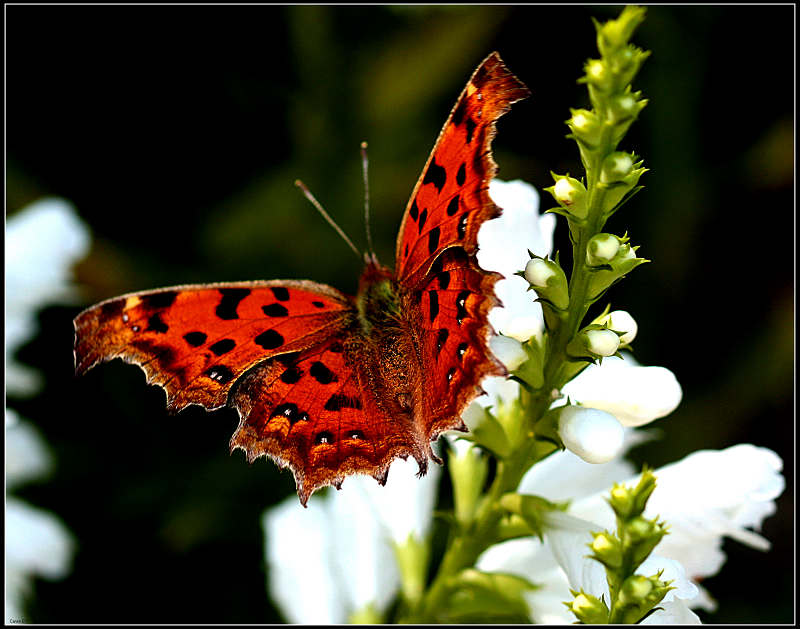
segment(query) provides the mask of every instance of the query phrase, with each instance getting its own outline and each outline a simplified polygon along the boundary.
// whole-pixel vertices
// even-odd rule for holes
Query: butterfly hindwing
[[[282,467],[290,467],[295,475],[298,493],[303,505],[315,489],[328,484],[340,486],[345,476],[356,473],[369,474],[384,483],[392,460],[399,456],[414,456],[424,467],[428,453],[414,433],[412,424],[390,414],[378,405],[368,382],[369,376],[357,359],[358,351],[351,346],[352,336],[346,333],[304,351],[282,355],[266,361],[245,375],[232,393],[232,405],[240,412],[240,423],[231,440],[230,449],[243,449],[250,461],[266,454]]]

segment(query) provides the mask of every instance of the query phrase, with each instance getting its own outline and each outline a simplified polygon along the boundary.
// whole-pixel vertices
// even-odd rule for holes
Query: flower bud
[[[613,77],[603,60],[595,59],[588,59],[584,67],[585,75],[584,80],[591,86],[602,91],[609,91],[613,86]]]
[[[527,263],[524,274],[525,278],[536,291],[541,299],[551,303],[560,310],[565,310],[569,304],[569,297],[566,277],[562,269],[556,262],[541,258],[533,258]]]
[[[609,264],[618,254],[622,242],[620,238],[614,235],[605,233],[599,233],[592,237],[587,244],[587,251],[586,258],[588,266],[600,266]]]
[[[567,606],[582,624],[608,624],[609,616],[609,610],[605,603],[600,599],[592,595],[582,592],[577,594],[573,591],[576,595],[574,600],[570,603],[566,603]]]
[[[449,460],[449,470],[452,480],[454,496],[455,514],[457,521],[463,525],[469,524],[473,519],[477,505],[488,471],[488,460],[480,451],[480,450],[464,439],[456,439],[452,444],[452,455]]]
[[[571,405],[562,408],[559,417],[558,428],[560,436],[564,446],[584,460],[590,463],[604,463],[614,458],[621,450],[624,439],[624,429],[617,419],[612,415],[603,411]]]
[[[624,240],[620,238],[620,245],[616,255],[607,264],[613,268],[611,270],[603,269],[598,269],[591,273],[589,280],[589,284],[587,293],[590,301],[596,300],[614,283],[622,277],[641,264],[649,261],[645,259],[637,257],[636,252],[637,247],[633,247]],[[587,250],[587,262],[589,256]]]
[[[603,183],[607,183],[622,182],[633,171],[634,163],[633,158],[629,154],[622,152],[614,152],[607,156],[603,163],[601,170],[600,179]]]
[[[619,602],[623,605],[637,605],[644,601],[649,596],[653,589],[653,585],[649,578],[639,575],[632,575],[625,580],[619,596]]]
[[[656,478],[652,471],[645,470],[636,486],[632,488],[622,485],[615,484],[611,490],[609,503],[618,518],[628,521],[640,516],[643,512],[650,496],[655,488]]]
[[[634,340],[638,331],[638,326],[635,320],[627,311],[621,310],[617,310],[599,317],[593,323],[601,325],[607,325],[610,329],[623,334],[619,337],[620,345],[628,345]]]
[[[570,129],[575,138],[579,140],[589,148],[593,148],[600,143],[602,136],[602,126],[599,122],[595,112],[584,109],[571,110],[572,117],[566,123]]]
[[[593,354],[600,357],[606,357],[614,355],[619,347],[619,337],[614,331],[606,329],[589,330],[584,333],[587,341],[586,348]]]
[[[613,569],[617,569],[621,567],[623,563],[623,554],[622,545],[619,539],[607,532],[603,532],[595,535],[590,547],[594,554],[594,558],[602,563],[609,568]]]
[[[489,338],[489,345],[491,350],[494,354],[505,366],[509,372],[513,372],[525,362],[528,357],[521,343],[517,340],[507,336],[495,335]]]

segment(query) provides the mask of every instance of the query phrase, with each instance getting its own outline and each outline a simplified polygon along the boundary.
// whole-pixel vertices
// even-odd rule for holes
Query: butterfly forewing
[[[460,96],[445,124],[412,194],[402,220],[396,247],[396,271],[399,281],[407,286],[417,286],[439,253],[448,247],[460,246],[469,254],[476,253],[478,229],[484,221],[499,216],[500,211],[488,196],[488,186],[497,169],[491,155],[491,141],[494,136],[496,120],[510,109],[511,104],[529,95],[528,88],[509,72],[497,53],[491,53],[476,70]]]
[[[75,320],[75,358],[77,374],[83,373],[98,363],[118,357],[142,367],[151,383],[157,384],[166,389],[169,407],[176,411],[190,404],[199,404],[211,410],[225,405],[230,387],[248,368],[272,356],[298,351],[319,343],[347,325],[352,313],[350,299],[330,287],[305,281],[269,281],[225,284],[191,285],[134,293],[108,300],[82,312]]]

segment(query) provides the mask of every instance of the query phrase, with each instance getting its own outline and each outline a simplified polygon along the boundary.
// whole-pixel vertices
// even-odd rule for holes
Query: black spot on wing
[[[279,301],[288,301],[290,297],[289,294],[288,289],[284,287],[270,287],[275,297]]]
[[[141,297],[143,307],[147,309],[161,309],[166,308],[172,305],[177,297],[178,293],[175,291],[164,291],[162,292],[154,293],[147,295]]]
[[[235,348],[236,344],[232,339],[223,339],[212,344],[209,348],[215,355],[220,356],[230,351]]]
[[[310,366],[309,373],[319,384],[329,384],[338,381],[337,375],[333,372],[325,365],[322,362],[316,361]]]
[[[270,317],[284,317],[288,316],[288,311],[286,307],[281,304],[277,303],[273,303],[266,306],[262,306],[262,310],[264,314]]]
[[[430,321],[433,322],[437,316],[439,311],[438,293],[434,290],[428,292],[429,298],[429,307]]]
[[[471,143],[475,129],[477,126],[475,122],[471,118],[467,118],[466,123],[467,143]]]
[[[438,247],[440,236],[440,228],[437,226],[429,232],[428,239],[428,244],[429,254],[433,254]]]
[[[409,210],[409,214],[414,221],[418,221],[419,212],[418,207],[416,201],[416,199],[414,199],[411,206]]]
[[[183,338],[185,339],[188,344],[194,347],[198,347],[204,344],[207,340],[207,336],[204,332],[197,331],[186,333]]]
[[[433,183],[439,192],[441,192],[446,182],[446,172],[445,168],[437,164],[434,156],[427,170],[423,179],[423,184]]]
[[[463,161],[457,172],[456,177],[456,181],[459,186],[463,186],[465,182],[466,178],[466,173],[465,164]]]
[[[419,229],[420,234],[422,230],[427,219],[428,215],[427,209],[425,209],[420,213],[418,225]]]
[[[458,212],[459,206],[459,195],[455,195],[451,200],[446,208],[446,212],[448,216],[454,216]]]
[[[437,357],[443,348],[446,342],[449,335],[449,331],[444,328],[439,330],[437,337]]]
[[[126,300],[124,299],[115,299],[105,303],[100,306],[102,316],[105,318],[115,318],[122,313]]]
[[[298,382],[301,378],[304,372],[296,366],[292,366],[288,368],[281,374],[280,379],[283,382],[287,384],[294,384]]]
[[[275,330],[269,329],[255,337],[254,342],[258,345],[265,349],[275,349],[284,344],[284,337]]]
[[[244,288],[224,288],[219,290],[221,295],[221,299],[215,311],[218,318],[225,320],[229,320],[238,319],[237,309],[240,302],[247,297],[251,293],[250,289]]]
[[[334,411],[338,411],[344,408],[348,408],[361,409],[362,407],[361,400],[355,397],[348,396],[343,394],[333,394],[328,400],[324,406],[325,410]]]
[[[165,322],[161,319],[160,313],[155,313],[150,316],[148,320],[148,324],[145,331],[152,331],[158,333],[166,333],[169,328]]]

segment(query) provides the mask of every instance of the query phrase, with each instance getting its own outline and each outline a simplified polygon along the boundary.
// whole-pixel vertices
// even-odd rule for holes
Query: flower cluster
[[[77,216],[72,205],[61,199],[42,199],[8,218],[6,231],[6,391],[11,396],[30,396],[41,387],[39,373],[17,362],[15,353],[36,331],[36,312],[44,305],[73,297],[70,270],[71,265],[89,252],[89,232]],[[6,485],[8,492],[6,507],[6,622],[18,622],[25,619],[25,602],[32,594],[32,582],[34,575],[55,581],[65,577],[70,571],[75,542],[70,532],[55,514],[28,504],[9,493],[28,482],[43,479],[54,470],[53,459],[45,441],[33,423],[6,407]]]

